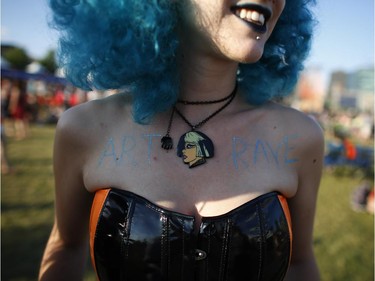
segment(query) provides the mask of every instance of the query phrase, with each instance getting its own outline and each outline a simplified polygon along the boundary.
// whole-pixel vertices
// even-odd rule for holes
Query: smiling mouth
[[[261,33],[265,33],[267,30],[266,24],[272,13],[269,9],[259,5],[255,4],[242,4],[240,5],[232,6],[231,9],[232,13],[245,22],[255,30],[256,32]]]

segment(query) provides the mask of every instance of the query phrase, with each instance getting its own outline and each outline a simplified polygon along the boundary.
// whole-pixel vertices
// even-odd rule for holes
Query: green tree
[[[17,47],[14,47],[7,49],[2,55],[9,63],[12,68],[19,70],[25,70],[26,67],[32,60],[28,55],[24,49]]]
[[[49,50],[45,56],[41,59],[40,58],[39,63],[50,73],[54,74],[57,68],[57,65],[55,57],[55,51],[53,50]]]

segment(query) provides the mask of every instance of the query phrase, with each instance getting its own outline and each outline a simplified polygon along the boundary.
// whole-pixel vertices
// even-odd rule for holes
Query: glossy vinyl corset
[[[212,217],[203,217],[198,234],[194,230],[194,217],[167,210],[162,208],[142,197],[130,192],[117,189],[103,189],[96,192],[91,213],[90,226],[90,244],[92,261],[100,281],[241,281],[274,281],[283,280],[289,264],[291,252],[291,228],[289,212],[285,198],[275,192],[264,194],[223,215]]]

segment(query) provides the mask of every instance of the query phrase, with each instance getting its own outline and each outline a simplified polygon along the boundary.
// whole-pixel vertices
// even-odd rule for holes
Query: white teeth
[[[264,25],[265,21],[265,18],[263,14],[260,14],[259,21],[261,24],[262,25]]]
[[[246,19],[249,21],[253,20],[252,19],[252,12],[250,11],[249,10],[246,14]]]
[[[251,20],[257,22],[259,21],[260,15],[258,12],[252,12],[251,15]]]
[[[247,21],[252,22],[259,25],[264,25],[265,21],[265,16],[262,14],[256,11],[253,11],[245,9],[238,9],[240,10],[236,10],[236,15],[240,17],[242,19]]]
[[[247,11],[245,9],[241,9],[239,13],[239,15],[241,19],[245,19],[246,17]]]

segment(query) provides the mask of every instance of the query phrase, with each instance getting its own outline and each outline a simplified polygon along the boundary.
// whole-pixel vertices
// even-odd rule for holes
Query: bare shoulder
[[[281,126],[284,131],[288,131],[293,132],[298,135],[301,140],[302,147],[317,146],[315,145],[322,146],[324,142],[323,131],[316,119],[312,116],[299,111],[290,107],[289,107],[274,103],[272,103],[268,106],[272,113],[271,115],[278,119]]]
[[[309,178],[311,176],[315,175],[316,178],[320,178],[319,174],[321,173],[324,157],[324,135],[321,127],[314,117],[306,114],[295,109],[277,104],[272,103],[267,106],[267,112],[271,117],[280,129],[286,134],[294,136],[295,144],[293,151],[295,154],[296,159],[298,159],[297,163],[297,167],[300,180]]]
[[[60,136],[69,141],[74,143],[74,145],[85,147],[90,143],[94,143],[97,138],[101,136],[104,132],[111,124],[115,124],[117,118],[121,117],[122,121],[132,119],[129,99],[122,94],[116,94],[106,98],[90,101],[73,107],[64,112],[58,122],[56,131],[57,136]]]

